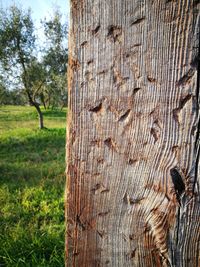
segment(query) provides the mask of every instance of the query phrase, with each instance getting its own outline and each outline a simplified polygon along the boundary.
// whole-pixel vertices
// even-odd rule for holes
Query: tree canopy
[[[38,113],[40,120],[40,128],[43,128],[43,119],[40,105],[43,104],[45,108],[50,106],[57,107],[63,107],[67,102],[67,79],[66,72],[68,56],[67,55],[67,23],[62,23],[62,15],[58,9],[54,11],[53,16],[49,19],[44,18],[40,23],[44,33],[44,38],[43,42],[37,40],[36,29],[31,16],[31,10],[25,10],[15,5],[14,5],[5,10],[1,8],[0,13],[0,80],[3,85],[4,91],[11,91],[18,90],[22,94],[26,96],[26,102],[35,107]],[[5,104],[5,97],[3,103],[0,98],[1,104]],[[7,94],[11,97],[13,95]]]

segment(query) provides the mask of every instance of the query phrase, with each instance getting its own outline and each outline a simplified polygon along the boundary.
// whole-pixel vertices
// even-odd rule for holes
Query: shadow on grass
[[[4,111],[6,110],[2,111],[1,109],[0,114],[0,120],[3,121],[29,121],[35,119],[39,118],[38,117],[38,116],[36,111],[27,112],[27,113],[9,114],[11,113]],[[5,113],[2,113],[3,112]]]
[[[64,191],[65,177],[64,173],[65,167],[65,129],[47,129],[40,131],[33,131],[31,135],[27,136],[15,137],[10,137],[2,139],[0,145],[0,245],[0,266],[53,266],[64,266]]]
[[[8,182],[9,183],[16,183],[16,180],[24,182],[26,186],[33,183],[33,181],[38,181],[42,178],[46,177],[51,178],[64,172],[65,166],[65,129],[47,129],[42,131],[36,131],[30,136],[22,138],[9,137],[0,143],[0,171],[1,175],[0,180],[0,184]]]
[[[43,112],[44,117],[50,117],[55,118],[57,117],[62,118],[66,118],[66,111],[64,110],[60,111],[62,110],[45,110],[45,112]]]

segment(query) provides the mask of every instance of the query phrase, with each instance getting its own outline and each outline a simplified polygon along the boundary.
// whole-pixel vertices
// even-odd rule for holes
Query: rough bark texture
[[[199,176],[199,85],[198,81],[199,43],[199,1],[181,0],[174,1],[160,0],[71,0],[71,16],[72,20],[70,38],[69,71],[69,102],[67,170],[67,183],[66,216],[67,222],[66,245],[66,266],[81,267],[105,266],[132,267],[186,266],[200,267],[199,248],[200,213]]]

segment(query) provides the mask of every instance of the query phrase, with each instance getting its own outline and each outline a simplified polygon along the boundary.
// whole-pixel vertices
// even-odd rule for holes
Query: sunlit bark
[[[66,266],[80,267],[107,266],[129,267],[187,266],[200,267],[198,243],[200,226],[199,187],[199,110],[198,56],[199,50],[199,6],[198,1],[181,0],[173,1],[154,0],[150,1],[110,0],[73,0],[71,4],[71,22],[69,57],[69,109],[67,159],[68,163],[67,174],[66,214],[67,222],[66,247]]]

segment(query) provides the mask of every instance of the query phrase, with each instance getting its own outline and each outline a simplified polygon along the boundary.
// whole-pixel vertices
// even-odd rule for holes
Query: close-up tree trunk
[[[71,0],[71,26],[69,40],[69,68],[68,73],[69,103],[67,145],[66,225],[66,267],[93,267],[97,266],[128,267],[156,267],[160,266],[193,267],[200,267],[199,246],[200,229],[199,158],[199,14],[200,5],[199,1],[191,0],[164,1],[160,0],[142,0],[138,1],[124,0]]]

